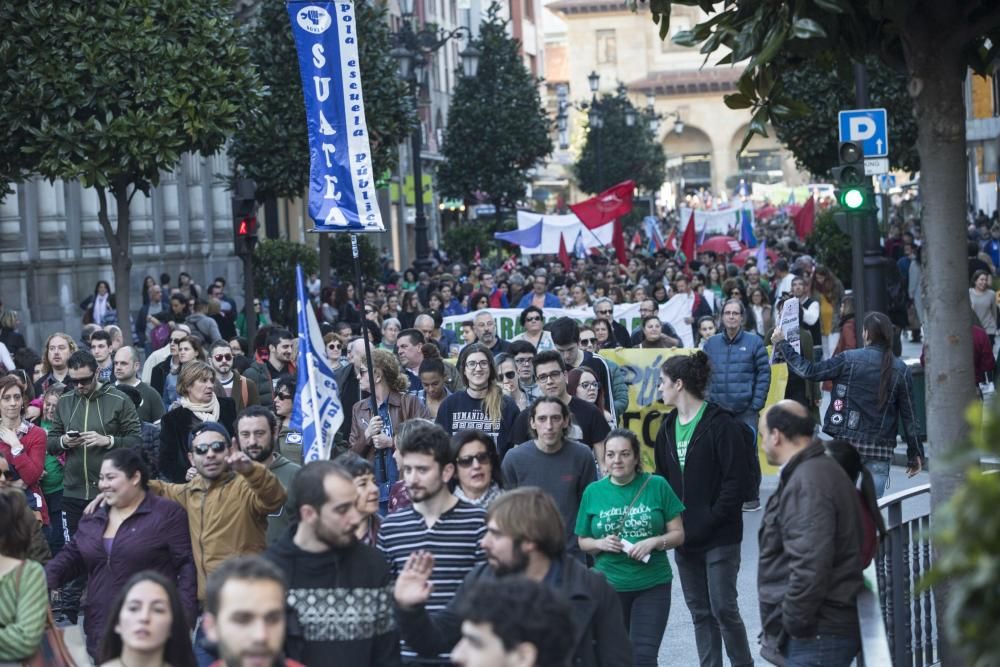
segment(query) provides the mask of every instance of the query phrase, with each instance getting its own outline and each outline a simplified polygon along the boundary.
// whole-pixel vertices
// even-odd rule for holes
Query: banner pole
[[[350,234],[353,263],[355,271],[356,293],[360,298],[362,306],[360,332],[364,345],[369,385],[371,408],[373,418],[378,415],[378,409],[375,388],[372,353],[370,343],[367,334],[366,318],[364,314],[364,298],[363,281],[360,260],[359,244],[357,234]]]

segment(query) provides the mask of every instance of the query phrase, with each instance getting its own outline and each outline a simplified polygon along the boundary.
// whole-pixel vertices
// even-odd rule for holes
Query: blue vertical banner
[[[371,152],[364,108],[354,6],[352,2],[313,2],[293,0],[287,6],[298,55],[306,111],[310,157],[308,210],[318,232],[383,232],[384,228],[377,202]]]
[[[303,441],[303,462],[329,459],[332,451],[334,437],[344,420],[343,410],[334,374],[326,355],[326,350],[314,311],[306,290],[301,266],[296,266],[298,330],[298,366],[297,389],[290,421],[291,429],[301,432]]]

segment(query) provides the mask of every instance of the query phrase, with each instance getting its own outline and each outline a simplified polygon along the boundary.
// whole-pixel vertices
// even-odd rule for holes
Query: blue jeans
[[[890,461],[886,460],[884,461],[862,456],[862,463],[869,471],[873,478],[875,490],[878,498],[881,498],[889,488],[890,466]]]
[[[854,659],[860,651],[861,646],[859,637],[854,637],[831,635],[819,635],[806,639],[790,638],[783,652],[786,661],[784,667],[849,667]]]
[[[671,601],[671,583],[666,583],[642,590],[617,593],[621,604],[625,623],[633,649],[635,667],[655,667],[658,663],[658,654],[668,619]]]
[[[64,525],[62,505],[63,491],[60,490],[44,496],[49,515],[50,525],[42,529],[45,536],[53,558],[57,555],[65,543]]]
[[[738,604],[737,579],[741,561],[741,543],[712,548],[704,552],[675,552],[675,558],[686,604],[691,614],[695,630],[695,637],[701,667],[723,667],[723,642],[733,667],[753,666],[754,662],[750,651],[746,629],[741,617]]]

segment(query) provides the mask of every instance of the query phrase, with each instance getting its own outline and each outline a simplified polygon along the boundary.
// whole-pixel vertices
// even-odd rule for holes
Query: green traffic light
[[[863,193],[860,189],[852,188],[845,191],[842,196],[842,202],[845,208],[855,210],[861,208],[865,202],[865,198]]]

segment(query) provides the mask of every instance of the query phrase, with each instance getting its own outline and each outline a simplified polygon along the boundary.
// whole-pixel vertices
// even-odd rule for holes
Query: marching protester
[[[452,479],[453,492],[456,497],[463,501],[486,508],[503,492],[500,460],[494,441],[488,434],[474,430],[459,431],[453,436],[451,444],[452,457],[455,467],[455,475]]]
[[[4,528],[0,533],[0,661],[16,664],[22,664],[34,656],[38,650],[46,625],[49,598],[42,564],[28,558],[36,519],[28,505],[23,491],[15,488],[0,486],[0,523]]]

